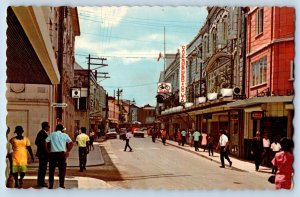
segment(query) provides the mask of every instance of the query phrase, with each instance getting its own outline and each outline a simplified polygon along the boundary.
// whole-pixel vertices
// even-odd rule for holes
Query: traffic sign
[[[65,103],[52,103],[51,106],[54,107],[67,107],[67,104]]]

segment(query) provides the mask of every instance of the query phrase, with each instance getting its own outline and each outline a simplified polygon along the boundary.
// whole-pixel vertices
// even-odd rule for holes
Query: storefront
[[[251,146],[252,140],[255,135],[256,131],[260,131],[262,136],[265,134],[267,134],[272,144],[275,137],[280,138],[284,137],[288,137],[292,138],[294,131],[292,123],[294,114],[294,108],[292,102],[294,96],[271,96],[269,97],[256,97],[245,100],[238,101],[228,104],[231,108],[243,109],[244,117],[244,128],[243,137],[244,135],[243,144],[243,157],[246,159],[252,159],[250,154],[251,150]]]

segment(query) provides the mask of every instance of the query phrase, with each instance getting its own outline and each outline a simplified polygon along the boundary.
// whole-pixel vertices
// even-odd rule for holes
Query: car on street
[[[107,133],[106,134],[106,139],[111,139],[112,138],[116,139],[118,134],[117,133],[115,129],[113,128],[114,129],[109,129]]]
[[[139,128],[138,128],[134,131],[133,136],[136,137],[140,137],[144,138],[144,134],[145,136],[144,131],[145,130],[143,130]]]

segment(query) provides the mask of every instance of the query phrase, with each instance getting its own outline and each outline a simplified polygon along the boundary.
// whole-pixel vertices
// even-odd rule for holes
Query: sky
[[[108,72],[108,79],[99,78],[98,82],[107,91],[110,96],[114,96],[114,93],[118,88],[123,90],[121,97],[123,99],[135,100],[137,106],[143,106],[147,104],[155,106],[156,102],[157,88],[160,73],[164,68],[164,63],[163,58],[157,61],[160,52],[164,54],[164,27],[165,29],[165,47],[166,53],[176,53],[179,46],[188,44],[197,34],[205,21],[207,14],[206,7],[193,6],[187,7],[161,7],[157,6],[151,7],[124,7],[78,7],[78,13],[81,35],[76,37],[75,46],[75,54],[76,62],[80,64],[83,68],[87,68],[87,56],[106,58],[108,59],[103,62],[109,65],[98,69],[98,72]],[[91,63],[100,63],[96,60],[92,60]],[[91,66],[92,69],[99,66]]]

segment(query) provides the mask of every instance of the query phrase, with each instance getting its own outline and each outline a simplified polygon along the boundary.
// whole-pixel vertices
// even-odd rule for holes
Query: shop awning
[[[7,53],[7,83],[17,83],[40,84],[58,84],[60,81],[60,76],[49,34],[42,7],[34,7],[30,6],[26,7],[21,6],[19,7],[8,7],[7,12]]]
[[[227,104],[228,107],[235,108],[245,107],[255,105],[266,103],[279,103],[277,102],[288,103],[293,102],[293,100],[294,96],[269,96],[267,97],[255,97],[244,100],[240,100],[230,103]]]

